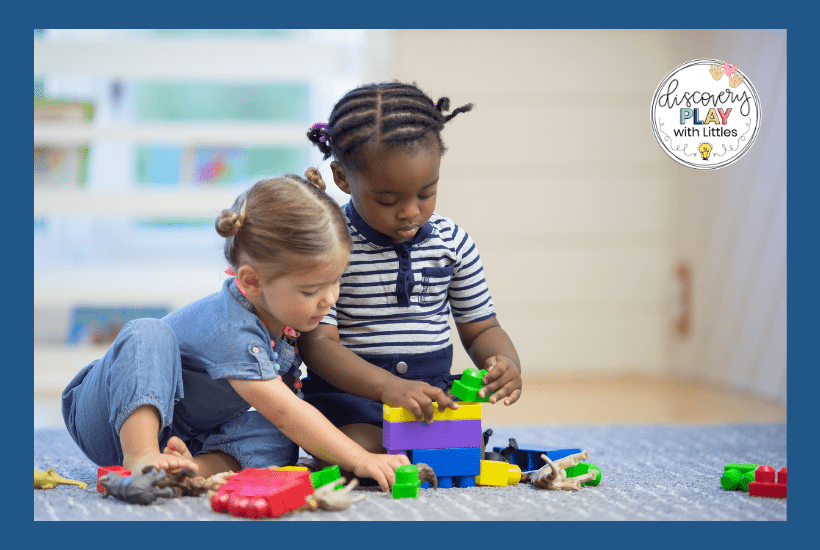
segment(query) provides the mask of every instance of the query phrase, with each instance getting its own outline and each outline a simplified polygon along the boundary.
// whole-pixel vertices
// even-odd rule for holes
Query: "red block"
[[[212,498],[211,504],[214,511],[222,513],[227,512],[236,517],[246,517],[257,519],[264,517],[277,517],[305,505],[307,496],[313,493],[313,488],[308,471],[288,471],[248,468],[228,478],[226,482]]]
[[[97,481],[103,476],[109,473],[114,472],[118,473],[121,477],[127,477],[131,475],[131,471],[130,470],[118,465],[113,466],[105,467],[99,467],[97,473]],[[98,492],[104,493],[105,491],[104,487],[97,482],[96,488]]]
[[[776,498],[786,498],[787,494],[787,484],[773,483],[751,482],[749,484],[749,495],[752,496]]]
[[[763,465],[758,467],[755,471],[755,482],[770,483],[775,483],[775,470],[771,466]]]
[[[781,468],[777,475],[777,483],[775,483],[775,474],[774,469],[770,466],[760,466],[755,472],[755,481],[749,483],[749,495],[754,496],[774,498],[787,498],[787,471],[786,467]]]

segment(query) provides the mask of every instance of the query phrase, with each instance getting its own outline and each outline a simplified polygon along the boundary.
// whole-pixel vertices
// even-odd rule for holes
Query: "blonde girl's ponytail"
[[[244,222],[247,199],[243,202],[239,213],[232,209],[226,209],[222,211],[220,215],[216,218],[215,223],[216,230],[218,234],[226,238],[235,236],[241,228]]]

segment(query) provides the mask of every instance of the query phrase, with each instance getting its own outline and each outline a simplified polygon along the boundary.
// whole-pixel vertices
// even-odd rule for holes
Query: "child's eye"
[[[317,290],[311,292],[309,291],[304,291],[301,293],[307,297],[311,297],[315,296],[318,292],[318,288]]]
[[[395,202],[389,203],[390,202],[376,201],[379,205],[385,206],[387,207],[392,206],[396,204]]]

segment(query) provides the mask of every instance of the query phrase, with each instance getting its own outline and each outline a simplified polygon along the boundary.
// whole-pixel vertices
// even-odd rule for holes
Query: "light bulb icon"
[[[709,158],[712,148],[710,144],[708,143],[704,143],[699,146],[699,149],[698,149],[701,154],[703,160],[709,160]]]

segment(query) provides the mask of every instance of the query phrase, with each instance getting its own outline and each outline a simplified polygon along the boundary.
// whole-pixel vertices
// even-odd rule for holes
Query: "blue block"
[[[481,465],[481,448],[476,446],[471,448],[430,449],[412,450],[408,451],[408,458],[412,464],[424,463],[430,466],[434,471],[439,480],[443,477],[455,477],[480,475]]]
[[[461,488],[475,487],[475,476],[463,476],[461,477],[455,477],[455,483],[456,487]]]
[[[452,488],[453,486],[453,477],[439,477],[437,478],[438,488]]]
[[[528,448],[523,448],[519,447],[518,451],[513,451],[510,455],[511,463],[519,466],[522,471],[529,471],[536,470],[546,465],[546,462],[541,458],[540,454],[546,454],[550,460],[555,461],[570,455],[582,452],[582,450],[577,448],[563,449],[550,449],[546,447],[528,446]],[[500,447],[494,447],[493,452],[499,452],[504,448]]]

